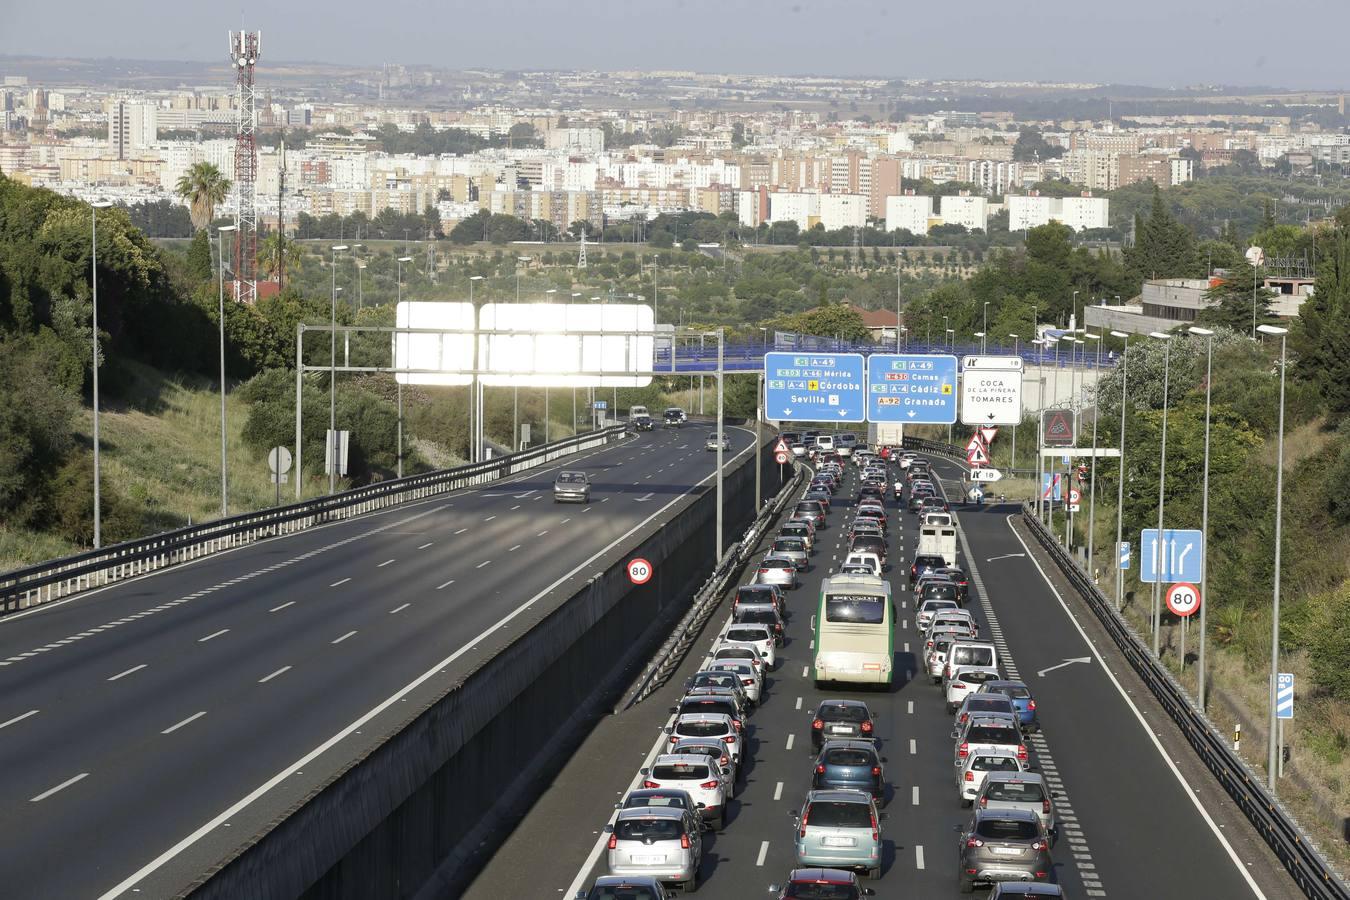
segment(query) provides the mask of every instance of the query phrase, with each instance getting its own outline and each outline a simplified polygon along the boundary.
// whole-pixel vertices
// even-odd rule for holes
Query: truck
[[[636,420],[640,417],[649,417],[649,413],[647,407],[640,405],[632,405],[629,411],[629,417],[630,421]]]
[[[956,550],[957,540],[955,526],[950,524],[946,525],[922,523],[920,527],[920,533],[918,549],[918,555],[928,555],[941,556],[948,566],[956,566]]]
[[[903,440],[903,423],[877,423],[868,424],[868,445],[875,451],[880,453],[880,448],[885,446],[898,447],[902,446]]]

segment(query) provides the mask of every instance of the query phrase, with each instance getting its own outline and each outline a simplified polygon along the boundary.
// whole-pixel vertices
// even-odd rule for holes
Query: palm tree
[[[190,219],[196,229],[207,228],[214,216],[214,208],[225,200],[231,187],[231,181],[223,176],[216,166],[208,162],[199,162],[192,165],[186,173],[179,178],[176,187],[176,194],[190,203]]]
[[[301,268],[303,256],[301,246],[293,240],[288,240],[282,245],[277,236],[275,233],[268,235],[260,244],[258,250],[258,263],[262,270],[271,278],[275,279],[279,270],[280,256],[279,247],[284,246],[284,256],[285,268],[288,273],[294,273]]]

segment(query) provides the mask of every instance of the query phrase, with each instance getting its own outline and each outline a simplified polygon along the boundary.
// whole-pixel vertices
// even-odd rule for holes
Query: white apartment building
[[[1009,214],[1009,231],[1014,232],[1021,231],[1045,225],[1053,219],[1058,220],[1060,215],[1058,198],[1036,195],[1007,195],[1005,199],[1005,206]]]
[[[1182,157],[1175,157],[1170,159],[1170,184],[1174,186],[1186,182],[1194,181],[1194,160]]]
[[[1059,221],[1076,231],[1104,228],[1109,227],[1109,199],[1103,197],[1080,196],[1062,198],[1061,203]]]
[[[1023,164],[1019,162],[998,160],[973,160],[965,163],[965,174],[962,180],[977,185],[984,193],[1001,195],[1020,188],[1023,183]]]
[[[770,192],[768,196],[769,202],[769,212],[768,221],[774,222],[795,221],[801,230],[809,230],[820,218],[820,194],[799,192]]]
[[[897,196],[887,196],[885,204],[886,230],[891,231],[902,228],[916,235],[926,235],[931,222],[934,218],[934,197],[909,194]]]
[[[135,155],[157,142],[158,110],[154,105],[122,99],[113,99],[105,102],[104,106],[108,119],[108,148],[110,153],[118,159],[125,159]]]
[[[550,131],[545,135],[545,147],[550,150],[558,150],[594,154],[604,153],[604,131],[598,128],[563,128]]]
[[[1020,231],[1045,225],[1052,221],[1057,221],[1077,231],[1109,227],[1109,200],[1105,198],[1086,196],[1059,198],[1041,196],[1009,195],[1004,202],[1009,213],[1009,231]]]
[[[940,212],[944,224],[962,225],[968,230],[987,230],[989,211],[987,198],[981,196],[946,196],[941,198]]]
[[[829,193],[819,195],[819,219],[825,230],[837,230],[843,228],[860,228],[866,225],[868,206],[868,197],[864,194]]]

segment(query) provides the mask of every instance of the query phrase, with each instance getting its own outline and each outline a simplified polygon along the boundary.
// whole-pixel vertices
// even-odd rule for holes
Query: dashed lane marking
[[[206,715],[206,711],[200,711],[165,729],[160,733],[164,735],[170,734],[180,729]]]
[[[148,664],[140,664],[108,678],[107,681],[112,682],[132,674],[145,668],[147,668]],[[2,724],[0,727],[4,727]]]
[[[296,601],[287,601],[287,602],[275,607],[269,609],[268,612],[270,613],[274,613],[284,609],[290,606],[295,605]]]
[[[266,683],[290,670],[293,666],[287,665],[259,679],[258,683]]]
[[[0,724],[0,729],[4,728],[24,720],[39,713],[39,709],[34,709],[14,717]],[[117,677],[122,677],[116,675],[113,681]]]
[[[85,772],[75,776],[31,798],[29,802],[40,802],[89,776],[89,772]]]
[[[198,642],[206,642],[229,632],[231,629],[225,628],[199,639]]]
[[[355,635],[358,632],[354,630],[348,632],[340,637],[336,639],[331,642],[333,644],[338,644],[342,642]]]

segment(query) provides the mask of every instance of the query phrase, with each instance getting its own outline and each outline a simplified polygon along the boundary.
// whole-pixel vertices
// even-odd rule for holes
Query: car
[[[783,537],[794,537],[802,539],[806,544],[808,551],[814,551],[815,529],[809,523],[802,521],[784,523],[779,530],[779,535]]]
[[[843,789],[867,791],[878,800],[884,796],[886,785],[883,766],[886,760],[879,752],[875,743],[869,740],[836,740],[831,738],[826,740],[821,746],[817,756],[812,781],[812,789]]]
[[[888,519],[884,511],[879,504],[872,505],[872,504],[861,503],[855,511],[855,521],[859,520],[868,519],[875,521],[882,527],[883,531],[888,527]]]
[[[1053,865],[1050,857],[1048,836],[1035,815],[1024,810],[977,810],[958,842],[959,863],[958,886],[961,893],[972,893],[977,883],[993,884],[1004,881],[1045,881],[1052,875]]]
[[[654,420],[648,415],[641,415],[631,418],[631,422],[638,431],[652,431],[654,428]]]
[[[946,500],[940,496],[934,495],[922,497],[920,505],[917,511],[921,518],[926,514],[936,511],[948,512],[949,508]]]
[[[827,866],[833,868],[865,870],[873,880],[880,876],[882,856],[881,818],[873,799],[867,792],[852,790],[813,790],[808,792],[800,811],[793,813],[795,827],[794,850],[795,863],[799,866]]]
[[[826,453],[833,454],[836,449],[836,445],[835,436],[831,434],[818,434],[815,438],[814,450],[818,453]]]
[[[726,626],[719,635],[718,641],[753,647],[758,651],[766,669],[773,669],[776,662],[776,638],[770,625],[759,623],[733,623]]]
[[[983,713],[1003,715],[1012,718],[1017,719],[1017,711],[1011,700],[1004,695],[975,692],[967,695],[958,708],[955,715],[953,729],[958,729],[972,715]]]
[[[982,809],[1024,809],[1032,812],[1039,817],[1043,828],[1054,840],[1058,833],[1057,815],[1054,802],[1056,794],[1049,788],[1042,774],[1025,770],[1018,772],[988,772],[973,804]]]
[[[632,405],[629,410],[630,419],[645,416],[649,417],[650,415],[649,410],[643,405]]]
[[[960,591],[954,583],[942,577],[926,577],[921,579],[919,583],[914,586],[915,602],[919,603],[929,600],[943,600],[950,601],[954,604],[959,604]]]
[[[790,517],[793,520],[802,520],[807,521],[819,530],[825,526],[826,520],[826,510],[823,504],[816,500],[801,500],[795,505],[794,510]]]
[[[725,776],[728,797],[734,796],[736,791],[735,787],[738,776],[738,768],[737,761],[732,759],[730,751],[724,742],[716,738],[681,738],[670,747],[670,753],[676,755],[688,754],[706,756],[717,760]]]
[[[766,604],[774,607],[782,618],[787,618],[785,595],[781,587],[776,585],[759,583],[752,583],[739,586],[733,600],[732,608],[733,614],[743,604]]]
[[[938,612],[945,610],[951,610],[960,608],[954,600],[928,599],[918,603],[915,624],[916,628],[920,631],[925,631],[932,622]]]
[[[871,575],[879,577],[882,575],[882,564],[879,557],[875,553],[865,552],[850,552],[846,557],[839,571],[843,572],[846,569],[857,569],[863,574]]]
[[[813,752],[819,752],[826,739],[872,739],[874,731],[874,716],[864,701],[848,699],[826,699],[819,704],[812,715],[811,746]]]
[[[670,896],[660,881],[654,877],[641,875],[629,877],[607,875],[596,878],[590,890],[581,890],[576,895],[576,900],[669,900]]]
[[[663,427],[672,427],[679,428],[686,421],[686,417],[683,411],[677,408],[669,408],[664,411],[663,416]]]
[[[570,470],[565,470],[558,473],[553,483],[553,496],[555,502],[575,502],[590,503],[591,485],[585,472]]]
[[[979,687],[979,694],[1000,694],[1008,697],[1017,711],[1019,722],[1025,732],[1040,731],[1036,702],[1026,682],[1016,680],[988,680]]]
[[[742,644],[719,641],[714,646],[711,656],[711,662],[718,662],[724,660],[743,660],[766,671],[767,667],[757,645],[749,643]]]
[[[815,501],[821,503],[826,514],[830,513],[832,502],[832,495],[830,491],[822,487],[812,487],[803,496],[803,500]]]
[[[774,557],[782,557],[793,561],[799,571],[806,571],[809,566],[809,550],[806,544],[802,539],[793,537],[778,537],[772,543],[768,554]]]
[[[933,631],[942,627],[946,627],[968,639],[977,639],[979,630],[978,624],[967,610],[961,609],[938,610],[929,623],[928,630]]]
[[[747,707],[751,706],[755,703],[746,690],[740,675],[736,672],[708,668],[700,670],[685,680],[684,687],[686,694],[692,690],[699,688],[713,688],[721,692],[740,693],[743,698],[743,705]]]
[[[956,566],[945,566],[936,570],[936,574],[945,576],[957,586],[958,592],[958,602],[963,606],[969,601],[969,579],[964,570]]]
[[[860,535],[872,535],[884,539],[886,535],[880,524],[874,520],[866,518],[856,519],[849,525],[848,537],[850,541],[854,538]]]
[[[748,661],[736,660],[720,660],[708,664],[707,671],[724,672],[735,676],[740,679],[742,688],[748,701],[752,705],[757,705],[761,700],[763,689],[764,672],[762,667],[756,667]]]
[[[678,717],[688,715],[727,715],[738,732],[742,732],[745,712],[732,693],[720,693],[718,694],[696,694],[684,697],[669,710]]]
[[[876,554],[884,568],[887,558],[886,554],[887,548],[886,541],[883,537],[873,534],[859,534],[850,540],[848,552],[853,553],[861,552]]]
[[[970,754],[986,750],[1011,749],[1020,760],[1027,760],[1028,753],[1015,717],[997,714],[975,713],[952,733],[955,744],[954,765],[959,766]]]
[[[864,500],[871,500],[880,503],[884,498],[884,482],[879,483],[868,481],[863,484],[859,489],[858,498],[860,502]]]
[[[1064,897],[1063,889],[1057,884],[1034,882],[1005,882],[997,883],[986,900],[1034,900],[1045,897]]]
[[[730,777],[722,768],[719,760],[705,754],[677,754],[673,753],[658,755],[650,767],[641,769],[639,773],[643,778],[642,787],[648,789],[682,789],[692,797],[702,813],[702,819],[712,827],[720,827],[725,823],[726,807]]]
[[[986,776],[992,773],[1006,773],[1021,774],[1028,764],[1006,749],[976,751],[966,758],[956,769],[956,789],[962,806],[967,807],[971,806],[984,783]]]
[[[856,873],[838,869],[814,867],[793,869],[784,882],[769,885],[769,893],[776,895],[777,900],[858,900],[862,897],[876,895],[872,889],[860,886]]]
[[[692,713],[677,716],[673,724],[666,728],[670,746],[676,745],[683,738],[715,738],[724,742],[728,747],[734,762],[738,765],[742,755],[743,745],[741,731],[731,716],[725,714],[709,713]]]
[[[779,646],[783,646],[784,632],[783,618],[777,607],[770,604],[757,604],[741,603],[733,610],[733,622],[740,624],[762,624],[768,626],[772,631]]]
[[[944,678],[948,678],[952,669],[962,666],[972,666],[996,669],[999,663],[996,646],[991,642],[971,641],[963,641],[953,645],[948,655],[944,672]]]
[[[916,492],[911,489],[909,497],[906,503],[906,508],[908,512],[917,514],[922,510],[923,502],[930,495]]]
[[[874,566],[847,562],[840,565],[837,574],[844,575],[862,575],[875,576]]]
[[[779,433],[779,438],[790,447],[802,443],[802,436],[800,432],[790,431],[783,431]]]
[[[788,588],[796,588],[799,582],[796,562],[789,558],[770,555],[766,555],[761,561],[757,569],[755,578],[758,583],[776,585]]]
[[[933,555],[917,554],[914,559],[909,569],[909,586],[913,588],[921,576],[927,571],[943,567],[947,564],[941,555]]]
[[[621,802],[615,804],[615,809],[642,808],[663,808],[670,807],[688,810],[702,817],[696,803],[689,793],[682,789],[652,789],[638,788],[629,791]]]
[[[899,464],[902,470],[908,470],[918,458],[917,454],[913,452],[903,452],[899,458]]]
[[[807,491],[808,494],[819,491],[823,491],[828,494],[832,495],[838,490],[838,482],[828,476],[813,477],[809,484]]]
[[[686,810],[673,808],[635,808],[620,811],[612,825],[607,825],[605,830],[609,834],[607,862],[609,874],[626,877],[647,875],[668,883],[679,883],[684,890],[696,890],[702,858],[702,821]]]
[[[710,432],[705,441],[705,449],[708,451],[715,451],[719,449],[726,451],[731,450],[731,444],[728,432]]]
[[[730,701],[734,706],[733,718],[742,722],[748,717],[748,711],[750,704],[743,690],[708,686],[698,686],[687,689],[678,708],[672,707],[671,712],[703,711],[693,702],[707,698],[713,698],[719,701]]]

